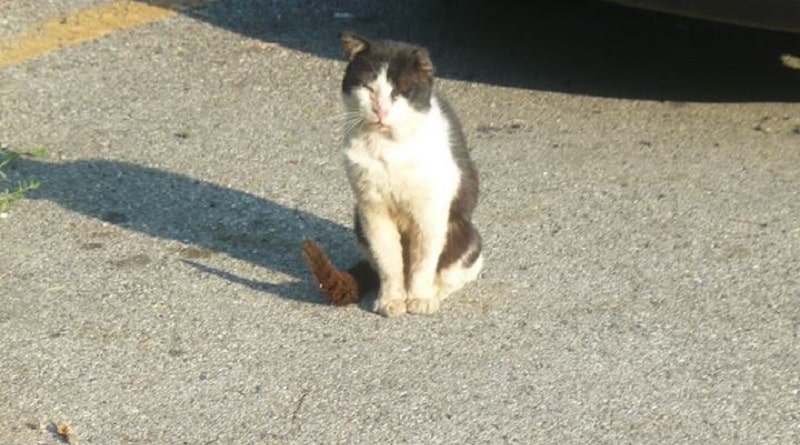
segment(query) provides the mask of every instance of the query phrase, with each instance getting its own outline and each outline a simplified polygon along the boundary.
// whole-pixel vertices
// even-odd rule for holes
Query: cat
[[[481,238],[472,221],[472,215],[478,199],[479,181],[476,169],[469,155],[460,123],[448,103],[433,93],[434,67],[427,50],[410,44],[391,41],[371,41],[355,34],[344,32],[339,37],[348,62],[342,82],[342,95],[345,111],[344,148],[346,172],[356,199],[355,224],[356,236],[366,258],[346,271],[337,270],[315,241],[307,240],[303,243],[303,254],[325,297],[334,304],[342,305],[356,302],[369,292],[380,289],[373,309],[383,316],[394,317],[405,313],[430,314],[438,310],[442,299],[477,278],[483,263]]]

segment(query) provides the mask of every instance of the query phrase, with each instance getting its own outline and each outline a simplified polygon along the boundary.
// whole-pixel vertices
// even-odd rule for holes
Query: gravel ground
[[[781,65],[781,57],[800,47],[798,37],[713,25],[588,2],[567,8],[544,3],[493,11],[483,3],[304,1],[225,1],[0,70],[0,144],[20,153],[44,146],[45,157],[24,156],[7,171],[6,188],[20,181],[40,180],[42,186],[0,220],[0,346],[0,442],[8,444],[371,444],[800,443],[800,71]],[[439,314],[387,320],[358,307],[334,308],[324,305],[299,255],[303,238],[317,238],[343,266],[359,255],[350,227],[352,199],[339,158],[339,84],[342,68],[336,36],[341,28],[429,45],[441,76],[438,85],[461,116],[484,187],[476,218],[486,242],[486,269],[479,281],[445,302]],[[41,20],[44,13],[16,3],[2,5],[3,20],[21,25]],[[89,3],[74,1],[61,7],[78,9]]]

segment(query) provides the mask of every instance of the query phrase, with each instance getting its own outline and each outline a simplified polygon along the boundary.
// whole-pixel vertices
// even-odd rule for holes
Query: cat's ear
[[[366,50],[370,47],[370,43],[367,39],[352,33],[346,32],[342,32],[340,35],[340,41],[345,54],[348,60],[352,61],[359,53]]]
[[[416,64],[418,69],[427,75],[432,77],[434,73],[434,67],[427,50],[423,48],[421,48],[414,51],[416,59]]]

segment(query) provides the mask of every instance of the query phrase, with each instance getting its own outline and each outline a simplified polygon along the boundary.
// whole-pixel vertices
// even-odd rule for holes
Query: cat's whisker
[[[337,118],[340,121],[345,132],[349,132],[356,128],[359,124],[363,123],[364,119],[360,112],[347,112]]]
[[[343,123],[343,128],[346,133],[348,133],[364,122],[363,116],[359,113],[355,113],[350,116],[345,116]]]
[[[363,122],[363,120],[359,119],[353,119],[345,121],[342,123],[342,127],[346,130],[351,130],[355,128]]]
[[[360,117],[362,112],[358,111],[345,111],[344,113],[332,116],[328,118],[328,120],[333,121],[342,121],[351,119],[355,117]]]

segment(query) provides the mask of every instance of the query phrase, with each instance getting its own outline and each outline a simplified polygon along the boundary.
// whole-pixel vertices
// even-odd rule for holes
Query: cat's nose
[[[385,119],[388,115],[388,108],[383,107],[379,106],[374,106],[372,110],[378,118],[381,121],[386,120]]]

